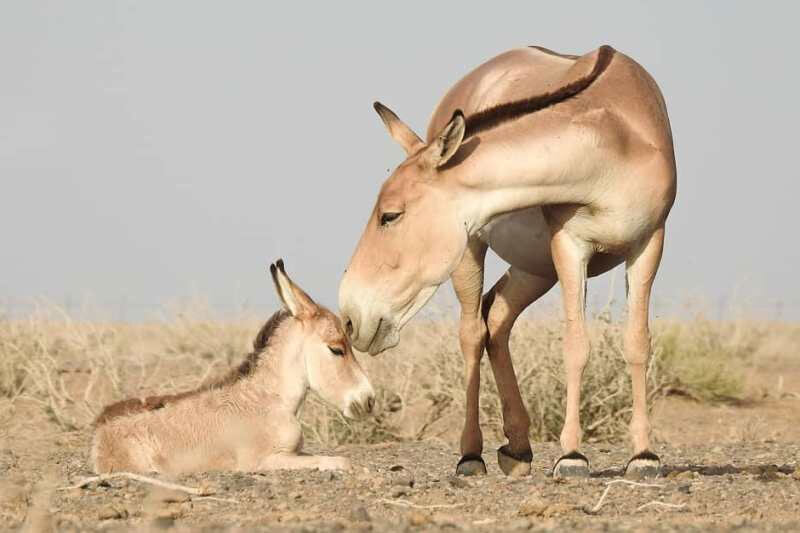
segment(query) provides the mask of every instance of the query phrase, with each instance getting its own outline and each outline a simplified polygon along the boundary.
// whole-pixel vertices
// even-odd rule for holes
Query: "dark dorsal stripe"
[[[497,105],[476,113],[466,118],[466,127],[465,138],[495,127],[503,123],[546,108],[573,97],[589,87],[608,66],[614,54],[614,49],[606,44],[599,48],[596,62],[592,70],[589,74],[553,91],[525,99]],[[548,50],[537,47],[532,47],[554,55],[560,55]]]
[[[536,45],[532,45],[528,47],[538,50],[547,54],[563,58],[575,60],[579,59],[580,56],[576,55],[559,53],[547,48],[540,46]]]
[[[232,385],[238,381],[252,374],[256,367],[258,362],[269,346],[274,334],[285,320],[291,316],[287,310],[280,310],[272,315],[259,332],[253,342],[253,350],[238,367],[233,369],[220,379],[203,385],[193,390],[174,394],[156,395],[143,398],[133,398],[120,401],[107,406],[103,410],[94,421],[94,426],[99,426],[113,419],[142,412],[158,410],[183,399],[195,396],[209,390],[221,388]]]

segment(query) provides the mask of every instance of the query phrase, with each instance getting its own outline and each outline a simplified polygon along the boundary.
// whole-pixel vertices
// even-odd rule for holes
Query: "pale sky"
[[[800,6],[792,2],[481,2],[310,3],[306,2],[95,1],[65,2],[4,0],[0,12],[0,308],[18,313],[39,298],[75,309],[87,301],[113,319],[149,319],[165,304],[199,296],[221,313],[251,309],[268,311],[277,305],[265,266],[283,256],[289,272],[315,299],[335,308],[337,284],[359,237],[381,183],[402,158],[403,151],[391,141],[370,104],[379,98],[422,135],[442,93],[473,67],[508,48],[538,44],[561,52],[584,53],[606,43],[637,59],[657,79],[666,99],[673,128],[678,168],[678,197],[668,222],[666,250],[654,291],[656,312],[700,298],[716,312],[737,306],[764,317],[800,318],[800,293],[796,280],[800,259],[796,206],[800,188],[797,166],[800,81],[798,67]],[[590,284],[590,299],[606,300],[609,279]],[[492,284],[506,267],[491,257],[486,282]],[[452,288],[442,287],[440,301],[452,301]],[[617,270],[616,293],[624,285]]]

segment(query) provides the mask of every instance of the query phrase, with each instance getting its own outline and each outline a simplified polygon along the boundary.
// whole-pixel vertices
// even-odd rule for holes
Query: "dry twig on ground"
[[[197,496],[209,496],[215,493],[207,488],[195,488],[169,482],[150,477],[128,472],[116,472],[118,473],[104,474],[85,478],[75,485],[60,488],[59,490],[68,490],[82,488],[93,482],[100,482],[118,478],[126,478],[150,484],[167,489],[180,491]]]
[[[380,499],[381,503],[403,507],[419,509],[453,508],[458,507],[465,505],[464,503],[450,504],[419,505],[409,501],[400,499],[396,500]]]
[[[663,502],[653,500],[640,506],[636,510],[637,512],[651,506],[662,507],[673,509],[683,509],[686,505],[685,503],[679,504],[674,504]]]
[[[627,484],[633,486],[648,488],[662,488],[664,485],[654,484],[648,484],[630,481],[628,480],[614,480],[606,483],[606,488],[595,506],[588,511],[592,514],[599,512],[611,488],[615,484]]]

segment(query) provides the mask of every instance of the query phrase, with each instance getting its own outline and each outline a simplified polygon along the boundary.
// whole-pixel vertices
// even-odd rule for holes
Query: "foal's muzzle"
[[[370,386],[369,391],[364,391],[359,395],[349,400],[345,409],[344,410],[344,415],[349,418],[356,419],[365,417],[373,412],[375,404],[375,396]]]

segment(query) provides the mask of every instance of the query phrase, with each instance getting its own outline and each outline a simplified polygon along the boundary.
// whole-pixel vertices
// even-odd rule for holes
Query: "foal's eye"
[[[400,212],[384,212],[380,218],[380,226],[386,226],[392,222],[398,219],[404,213]]]
[[[337,356],[342,356],[344,355],[344,351],[340,348],[336,347],[333,347],[329,346],[329,351],[330,349],[331,353]]]

